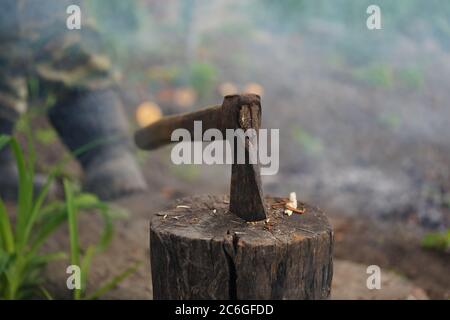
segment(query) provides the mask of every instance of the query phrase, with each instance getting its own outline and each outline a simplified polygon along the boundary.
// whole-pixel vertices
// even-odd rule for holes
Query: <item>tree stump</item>
[[[246,222],[228,211],[229,196],[204,196],[181,198],[175,208],[160,212],[152,219],[150,230],[151,262],[154,299],[324,299],[329,297],[332,277],[332,261],[333,233],[325,214],[318,209],[299,202],[297,207],[306,209],[304,214],[293,213],[290,217],[284,214],[283,209],[273,205],[281,198],[266,198],[268,217],[267,221],[253,222]]]

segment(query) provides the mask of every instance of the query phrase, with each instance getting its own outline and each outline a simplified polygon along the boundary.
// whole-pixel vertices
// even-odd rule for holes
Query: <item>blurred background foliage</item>
[[[160,2],[152,0],[125,1],[115,0],[108,1],[107,5],[101,0],[88,1],[89,8],[96,19],[99,28],[110,43],[109,50],[116,63],[129,81],[151,81],[154,86],[161,88],[161,79],[154,79],[148,69],[156,64],[167,68],[170,75],[170,83],[177,85],[191,85],[200,97],[206,97],[216,83],[221,72],[213,61],[214,56],[212,44],[218,35],[232,37],[237,41],[253,37],[255,32],[265,31],[287,36],[301,35],[307,41],[315,42],[320,41],[324,51],[332,51],[335,61],[359,68],[353,74],[357,79],[366,80],[373,85],[391,88],[396,80],[410,87],[421,88],[423,81],[420,68],[415,67],[404,70],[393,70],[389,64],[388,58],[393,48],[389,45],[400,37],[410,38],[417,42],[433,37],[447,50],[450,46],[450,2],[438,0],[423,1],[419,0],[375,1],[382,8],[382,28],[391,32],[371,32],[366,27],[366,8],[374,2],[367,0],[356,1],[352,0],[289,0],[281,1],[261,0],[229,1],[222,6],[247,16],[244,21],[225,17],[223,23],[214,23],[203,16],[198,19],[203,13],[202,9],[210,4],[206,0],[168,1]],[[237,46],[227,54],[230,64],[244,64],[251,58],[243,56]]]

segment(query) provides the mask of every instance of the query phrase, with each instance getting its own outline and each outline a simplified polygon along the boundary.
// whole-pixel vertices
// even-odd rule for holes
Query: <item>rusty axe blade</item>
[[[250,161],[251,155],[251,150],[257,150],[257,134],[261,125],[261,111],[260,96],[252,94],[226,96],[222,105],[214,106],[190,113],[165,117],[143,129],[139,130],[135,133],[135,142],[139,148],[149,150],[171,143],[171,136],[174,129],[183,128],[187,130],[194,136],[194,121],[202,121],[202,134],[209,129],[219,129],[226,138],[226,129],[242,129],[245,133],[252,128],[256,134],[255,139],[237,139],[234,146],[230,193],[230,211],[246,221],[256,221],[265,219],[267,215],[261,183],[259,162],[256,155],[255,161]],[[245,158],[245,163],[238,163],[237,146],[243,147]]]

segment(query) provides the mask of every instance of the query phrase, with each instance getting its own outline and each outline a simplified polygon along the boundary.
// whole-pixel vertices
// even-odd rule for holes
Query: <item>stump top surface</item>
[[[325,214],[318,208],[299,202],[297,207],[306,210],[304,214],[293,213],[290,217],[286,215],[283,208],[275,208],[271,206],[282,198],[266,197],[267,221],[247,222],[228,211],[229,199],[227,195],[219,196],[203,195],[180,198],[172,209],[159,212],[152,219],[151,228],[159,233],[167,233],[178,237],[196,240],[211,240],[223,241],[224,237],[232,236],[236,241],[255,246],[271,246],[281,242],[287,244],[319,237],[331,232],[331,227]]]

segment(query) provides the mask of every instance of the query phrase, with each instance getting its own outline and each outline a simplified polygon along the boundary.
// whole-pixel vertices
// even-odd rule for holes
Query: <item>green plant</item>
[[[99,209],[105,219],[105,229],[100,241],[96,244],[90,244],[84,252],[84,254],[81,248],[78,237],[78,222],[77,224],[78,210],[80,207],[79,202],[75,201],[75,195],[71,184],[66,178],[64,181],[64,189],[69,228],[70,244],[70,257],[71,264],[80,267],[81,279],[81,287],[78,289],[74,289],[74,294],[73,296],[75,300],[84,299],[96,299],[113,288],[124,279],[136,271],[136,270],[141,263],[137,262],[116,276],[115,276],[97,289],[91,294],[87,295],[87,282],[92,259],[95,254],[104,250],[110,242],[112,235],[112,224],[108,214],[109,208],[104,202],[99,202],[97,198],[91,195],[85,197],[85,204],[89,203],[90,207]]]
[[[422,240],[422,246],[425,248],[437,250],[442,251],[450,251],[450,229],[443,233],[430,233],[425,236]]]
[[[0,139],[0,149],[8,145],[12,150],[16,160],[19,176],[18,201],[14,228],[6,209],[4,202],[0,198],[0,299],[19,299],[28,298],[37,294],[37,289],[42,287],[39,275],[47,262],[65,257],[64,253],[59,252],[43,254],[39,252],[42,245],[52,233],[64,220],[62,214],[48,215],[49,206],[43,205],[54,177],[54,173],[50,175],[43,189],[35,199],[33,194],[34,156],[30,156],[30,161],[26,161],[22,150],[15,138],[2,135]]]
[[[215,67],[211,64],[203,62],[194,62],[190,67],[190,82],[191,84],[199,95],[199,96],[204,97],[208,96],[211,92],[215,82],[217,79],[217,71]]]
[[[320,139],[313,136],[309,133],[300,127],[296,126],[291,129],[293,139],[297,142],[308,155],[314,156],[319,154],[323,152],[324,148],[322,141]]]
[[[35,196],[33,189],[35,154],[32,142],[29,142],[28,154],[25,158],[22,148],[14,137],[0,135],[0,149],[9,146],[14,154],[19,175],[18,203],[14,222],[7,213],[5,203],[0,198],[0,299],[23,299],[39,297],[51,298],[51,294],[46,290],[42,282],[42,272],[47,263],[54,260],[67,258],[67,254],[63,252],[42,253],[41,250],[43,245],[55,231],[60,226],[68,220],[69,224],[71,240],[71,260],[72,264],[79,262],[82,276],[82,289],[74,292],[74,298],[98,298],[136,270],[137,264],[129,268],[96,290],[89,296],[84,296],[88,272],[93,255],[106,248],[112,236],[113,231],[111,218],[116,211],[93,195],[79,192],[74,192],[67,181],[64,182],[66,197],[66,201],[47,201],[47,196],[51,185],[63,165],[56,165],[51,171],[43,189]],[[78,244],[78,231],[76,227],[77,215],[78,210],[96,210],[100,212],[104,220],[104,228],[99,243],[88,247],[84,254]]]
[[[394,85],[394,73],[392,67],[386,64],[376,64],[366,67],[358,68],[353,71],[353,75],[357,80],[366,82],[370,84],[370,85],[387,88],[392,88]]]
[[[50,145],[56,142],[57,140],[57,135],[54,129],[50,128],[44,128],[40,129],[36,129],[35,132],[36,140],[40,143],[46,145]]]
[[[404,69],[403,69],[398,72],[398,76],[401,83],[407,87],[413,89],[422,89],[425,83],[425,80],[423,72],[420,69],[416,68],[406,68]]]

